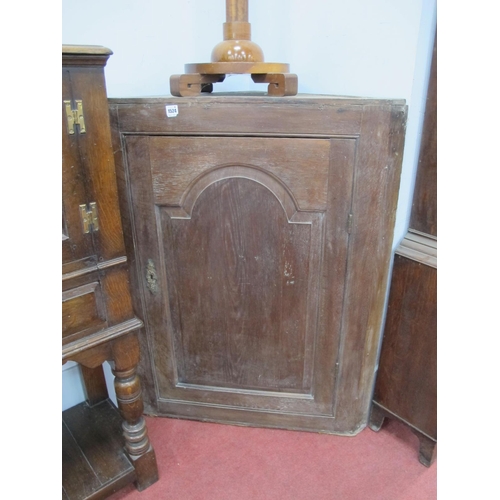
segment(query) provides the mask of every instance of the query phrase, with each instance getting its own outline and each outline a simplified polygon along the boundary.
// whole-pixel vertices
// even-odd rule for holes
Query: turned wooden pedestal
[[[268,95],[276,97],[297,95],[298,89],[298,75],[289,73],[289,65],[281,63],[265,63],[262,49],[251,40],[251,26],[248,20],[248,0],[226,0],[226,21],[223,25],[223,32],[224,40],[215,46],[212,52],[210,63],[186,64],[185,69],[186,74],[170,76],[170,91],[173,96],[184,97],[213,92],[213,83],[222,82],[228,74],[249,74],[255,83],[268,83]]]

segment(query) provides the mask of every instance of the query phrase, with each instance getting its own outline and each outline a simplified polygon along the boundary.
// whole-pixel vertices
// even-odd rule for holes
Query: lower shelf
[[[121,428],[122,419],[118,411],[112,402],[108,399],[92,407],[85,402],[66,410],[62,414],[62,498],[69,500],[90,500],[103,499],[136,479],[135,469],[124,451],[124,446]]]

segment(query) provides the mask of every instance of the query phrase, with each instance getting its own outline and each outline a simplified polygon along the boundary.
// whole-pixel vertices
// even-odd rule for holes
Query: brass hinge
[[[64,102],[66,115],[67,119],[68,129],[68,133],[71,135],[75,134],[75,125],[79,125],[79,131],[81,135],[86,133],[84,118],[83,113],[83,105],[82,100],[75,100],[76,105],[76,109],[72,109],[70,100],[65,100]]]
[[[94,232],[99,230],[98,216],[97,211],[97,206],[95,202],[91,202],[89,205],[89,209],[87,209],[87,205],[83,204],[79,206],[83,227],[83,232],[86,233]]]

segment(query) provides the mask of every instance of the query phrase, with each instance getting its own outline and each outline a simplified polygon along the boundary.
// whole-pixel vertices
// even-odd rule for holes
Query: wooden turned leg
[[[298,91],[298,78],[296,74],[267,73],[268,74],[251,74],[252,80],[256,83],[268,83],[268,95],[280,97],[283,96],[289,96],[296,95]]]
[[[370,417],[368,425],[371,430],[378,432],[381,428],[383,424],[386,417],[385,413],[380,407],[375,404],[372,404],[372,408],[371,410]]]
[[[115,366],[113,372],[115,378],[114,383],[119,410],[124,420],[122,425],[125,442],[125,448],[134,465],[136,472],[136,485],[140,492],[158,480],[158,472],[154,450],[149,440],[146,424],[143,415],[143,402],[142,398],[140,380],[137,374],[137,364],[139,360],[139,345],[135,333],[114,341],[113,350]]]
[[[419,459],[420,463],[427,467],[430,467],[434,461],[436,457],[437,445],[436,441],[422,434],[418,433],[420,443],[419,454]]]
[[[215,75],[187,74],[182,75],[172,75],[170,78],[170,91],[173,96],[182,97],[195,96],[201,93],[211,93],[213,90],[213,83],[221,82],[225,79],[225,75],[213,74]]]

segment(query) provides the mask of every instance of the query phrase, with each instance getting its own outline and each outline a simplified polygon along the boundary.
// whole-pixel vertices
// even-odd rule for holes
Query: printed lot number
[[[166,111],[167,117],[176,117],[178,114],[178,106],[176,105],[166,105]]]

